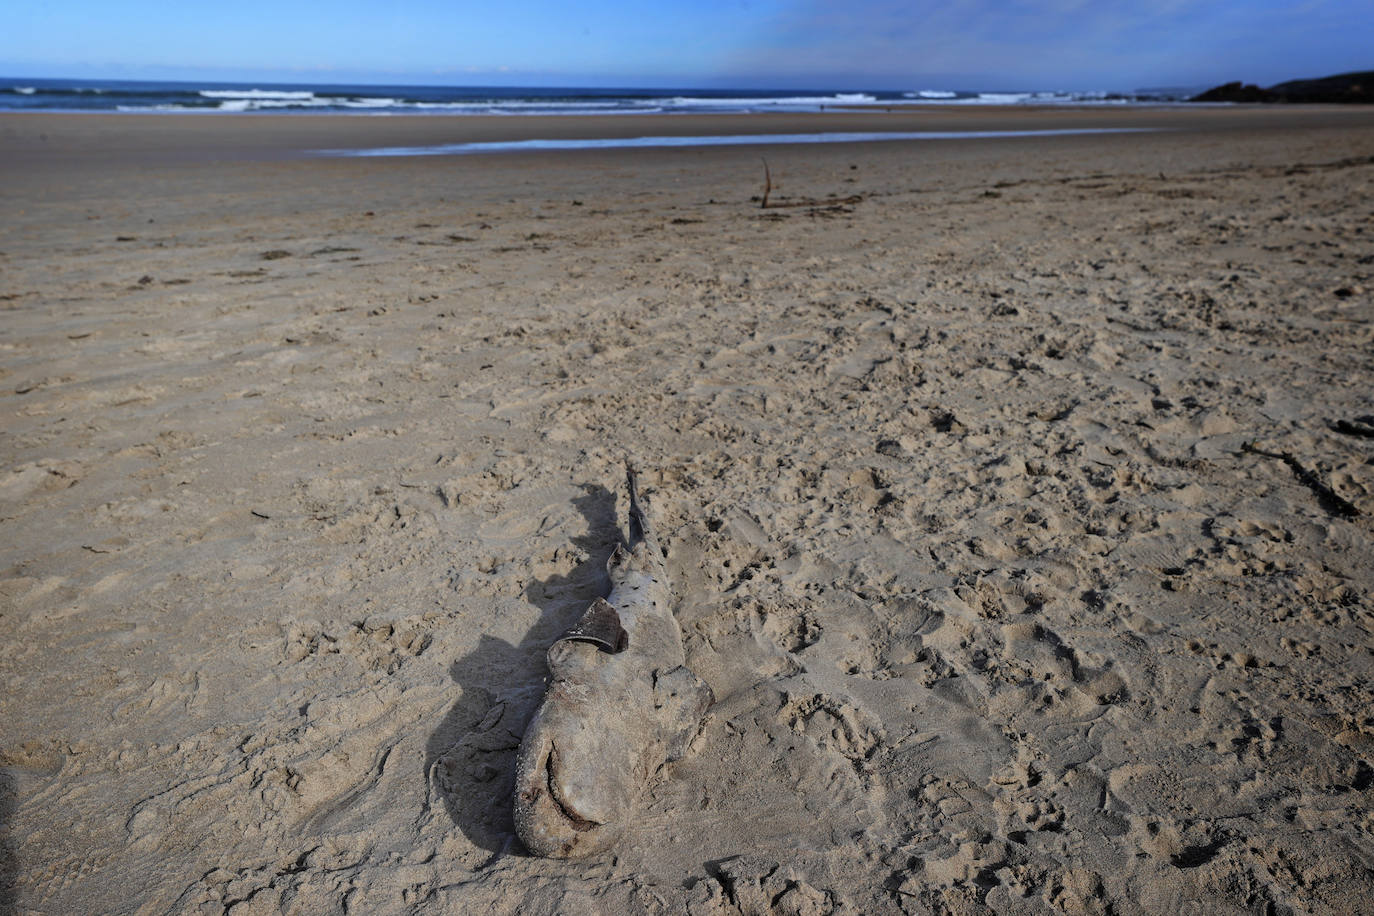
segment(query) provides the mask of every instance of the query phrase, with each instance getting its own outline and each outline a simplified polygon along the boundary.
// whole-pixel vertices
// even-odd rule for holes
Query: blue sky
[[[1209,85],[1236,78],[1262,83],[1374,67],[1374,29],[1369,0],[1312,0],[1285,3],[1268,0],[1018,0],[955,0],[903,3],[880,0],[750,0],[534,2],[477,3],[398,0],[382,4],[343,0],[327,4],[243,0],[215,5],[144,0],[32,0],[9,9],[0,38],[0,73],[6,76],[491,85],[873,88],[1032,88],[1107,89]]]

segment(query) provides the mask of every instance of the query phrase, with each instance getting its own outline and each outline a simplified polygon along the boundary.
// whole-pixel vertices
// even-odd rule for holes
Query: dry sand
[[[0,117],[0,553],[0,824],[0,907],[27,913],[1358,913],[1374,898],[1374,441],[1356,419],[1374,414],[1374,111],[1236,109],[1145,112],[900,112],[794,118],[538,119],[11,116]],[[573,864],[529,858],[512,838],[510,789],[515,747],[542,690],[544,648],[606,587],[603,566],[625,512],[621,460],[635,458],[668,553],[689,660],[719,697],[690,757],[669,769],[615,854]],[[306,159],[301,149],[530,136],[808,129],[1160,126],[1161,133],[1028,139],[358,160]],[[780,201],[859,197],[849,204],[759,209],[765,153]]]

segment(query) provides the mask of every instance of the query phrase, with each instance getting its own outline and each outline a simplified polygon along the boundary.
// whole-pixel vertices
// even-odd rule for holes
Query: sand
[[[1374,111],[1240,108],[1179,111],[904,111],[771,118],[551,119],[0,116],[0,628],[0,908],[23,913],[1358,913],[1374,893],[1374,444],[1366,418],[1374,414]],[[533,859],[512,838],[510,791],[516,745],[543,689],[545,648],[606,588],[604,564],[626,514],[622,461],[634,459],[667,552],[688,659],[718,697],[688,757],[658,775],[637,821],[612,853],[576,863]],[[564,135],[1064,127],[1168,127],[1133,135],[387,159],[313,159],[302,150]],[[843,203],[759,208],[766,155],[778,204],[856,198]]]

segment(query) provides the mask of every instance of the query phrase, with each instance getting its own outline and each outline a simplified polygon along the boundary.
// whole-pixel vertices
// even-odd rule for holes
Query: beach
[[[1374,109],[1318,107],[894,109],[815,114],[529,117],[0,114],[0,779],[0,909],[23,913],[1356,913],[1374,889]],[[574,863],[530,857],[513,834],[511,796],[516,747],[545,687],[545,651],[607,587],[605,564],[626,525],[625,463],[633,461],[666,554],[688,661],[717,698],[685,758],[655,775],[630,829],[610,853]],[[758,144],[354,158],[318,152],[509,141],[760,134]],[[770,146],[767,134],[1127,130],[1132,132]]]

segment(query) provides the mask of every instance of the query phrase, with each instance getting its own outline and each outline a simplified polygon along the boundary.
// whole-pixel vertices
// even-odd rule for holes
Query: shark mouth
[[[570,801],[564,798],[559,791],[555,777],[555,770],[558,765],[558,755],[556,746],[551,743],[549,753],[545,760],[544,767],[546,778],[546,785],[550,798],[575,831],[582,832],[590,831],[601,825],[594,821],[581,817],[576,811]]]

